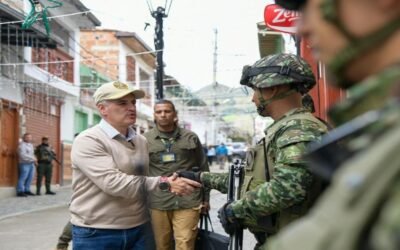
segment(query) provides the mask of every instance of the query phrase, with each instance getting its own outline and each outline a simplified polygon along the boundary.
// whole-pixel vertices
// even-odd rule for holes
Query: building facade
[[[42,23],[35,23],[27,29],[21,29],[21,20],[25,19],[24,13],[29,13],[32,7],[27,1],[21,1],[1,0],[0,4],[1,18],[1,44],[0,113],[1,118],[0,129],[1,148],[2,152],[0,159],[0,186],[10,187],[15,185],[17,178],[17,150],[19,138],[26,132],[32,133],[34,140],[34,145],[40,144],[42,136],[48,136],[61,164],[54,165],[52,184],[62,183],[65,150],[65,145],[71,142],[73,138],[73,121],[70,110],[79,104],[79,63],[80,59],[79,28],[83,26],[93,27],[101,24],[80,1],[73,0],[64,2],[62,7],[50,9],[48,15],[54,18],[49,22],[50,34],[47,33]],[[73,14],[68,17],[64,14]]]

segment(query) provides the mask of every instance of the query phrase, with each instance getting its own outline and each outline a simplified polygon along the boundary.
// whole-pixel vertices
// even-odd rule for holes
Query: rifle
[[[242,183],[243,177],[242,179],[244,167],[241,161],[236,159],[235,163],[230,166],[229,171],[229,181],[228,192],[227,196],[228,202],[232,202],[240,199],[240,190]],[[230,238],[229,249],[232,250],[242,250],[243,240],[243,228],[237,228],[231,235],[230,233]]]
[[[53,160],[60,165],[62,165],[60,161],[58,161],[54,156]]]
[[[56,155],[54,151],[52,150],[49,151],[45,146],[44,150],[51,155],[54,161],[60,165],[63,165],[56,159]]]

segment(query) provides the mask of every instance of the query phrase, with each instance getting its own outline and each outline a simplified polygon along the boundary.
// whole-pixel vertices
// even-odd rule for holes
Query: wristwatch
[[[161,176],[159,180],[159,189],[163,191],[170,191],[170,186],[171,188],[169,181],[168,182],[168,177],[164,176]]]

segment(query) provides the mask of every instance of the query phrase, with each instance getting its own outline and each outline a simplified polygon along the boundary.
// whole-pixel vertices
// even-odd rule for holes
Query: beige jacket
[[[134,135],[132,142],[134,146],[120,135],[112,136],[102,127],[101,123],[81,133],[74,141],[71,154],[73,173],[73,180],[72,184],[73,192],[70,208],[72,225],[94,228],[119,229],[125,229],[135,227],[144,223],[149,220],[146,204],[146,191],[156,190],[158,186],[159,177],[145,177],[148,173],[149,156],[146,139],[140,135]]]

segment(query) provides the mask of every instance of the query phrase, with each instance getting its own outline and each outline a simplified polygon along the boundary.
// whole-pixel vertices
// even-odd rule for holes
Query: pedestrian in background
[[[95,91],[94,96],[95,103],[102,118],[99,124],[82,132],[73,142],[71,155],[73,174],[72,186],[73,192],[70,207],[74,250],[104,250],[108,249],[135,250],[144,250],[151,249],[154,242],[151,232],[147,203],[148,192],[160,189],[165,190],[165,194],[174,193],[178,195],[188,195],[201,185],[196,182],[181,178],[177,178],[177,175],[148,177],[149,152],[146,139],[134,131],[132,127],[136,121],[136,100],[146,95],[142,90],[134,89],[122,82],[112,82],[104,84]]]
[[[346,89],[346,98],[329,109],[330,120],[338,127],[322,140],[320,147],[315,147],[310,156],[314,170],[322,175],[330,185],[319,199],[308,215],[290,225],[275,237],[268,240],[266,246],[261,249],[278,250],[305,249],[310,250],[344,249],[395,250],[400,249],[400,73],[400,0],[346,0],[276,0],[277,3],[290,10],[300,11],[299,30],[320,60],[326,64],[327,76],[333,76],[327,83],[335,83],[339,87]]]
[[[45,136],[42,139],[42,143],[36,147],[35,152],[36,157],[38,162],[37,173],[36,191],[36,195],[41,195],[41,187],[43,176],[45,177],[45,183],[46,195],[55,195],[56,193],[51,190],[52,168],[53,168],[52,163],[53,160],[57,158],[55,153],[49,144],[49,138]]]
[[[224,143],[221,143],[216,149],[217,163],[218,161],[219,167],[220,169],[224,169],[225,163],[227,161],[228,153],[228,149],[225,145]]]
[[[207,155],[209,167],[210,166],[212,165],[215,158],[216,154],[215,148],[213,146],[209,145],[208,148]]]
[[[168,100],[161,100],[156,102],[154,109],[154,119],[157,126],[143,134],[147,139],[150,156],[150,161],[149,176],[168,176],[175,172],[183,170],[195,170],[196,166],[198,171],[209,171],[206,155],[198,137],[195,133],[178,126],[177,121],[177,112],[173,103]],[[197,226],[201,210],[206,213],[209,208],[209,191],[203,191],[199,189],[191,195],[182,197],[160,190],[156,190],[150,193],[150,203],[152,223],[156,244],[157,250],[171,250],[175,239],[175,249],[180,250],[194,250],[194,245],[197,233]]]
[[[205,157],[206,156],[208,155],[208,148],[206,144],[203,144],[202,146]]]
[[[19,145],[18,150],[19,163],[18,167],[19,171],[19,176],[17,186],[17,197],[25,197],[28,195],[34,196],[30,189],[32,181],[35,171],[35,165],[37,164],[37,160],[34,154],[34,147],[32,143],[32,135],[29,133],[24,133],[22,140]]]

